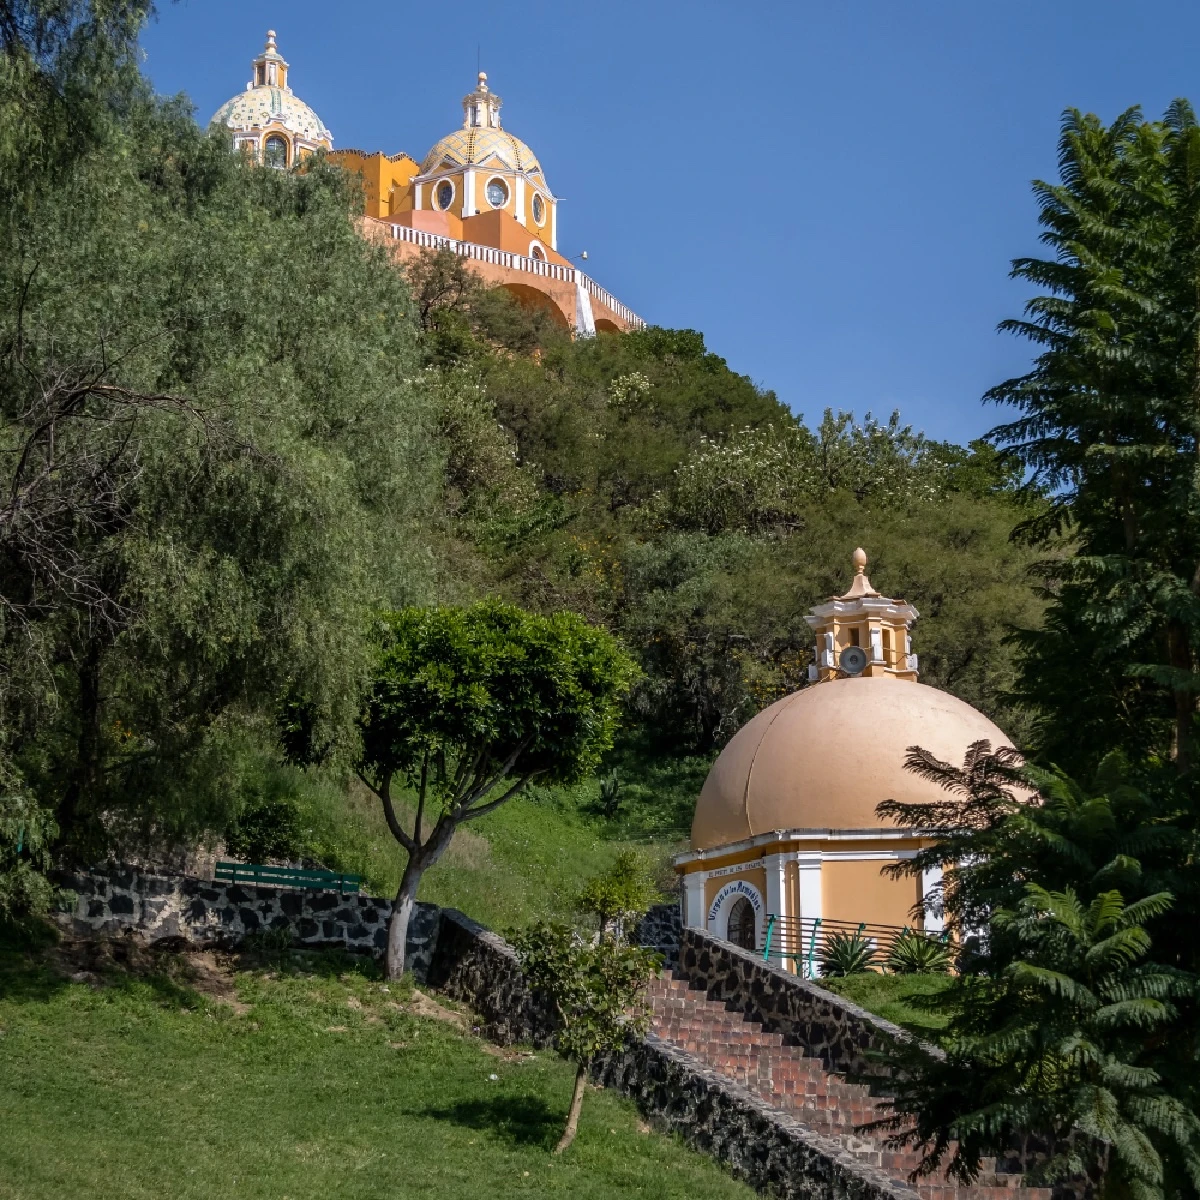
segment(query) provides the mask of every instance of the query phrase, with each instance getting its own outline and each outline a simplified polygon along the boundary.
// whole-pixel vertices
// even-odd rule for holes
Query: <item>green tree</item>
[[[31,915],[43,915],[54,901],[57,891],[47,875],[51,863],[50,848],[57,835],[57,829],[49,812],[37,803],[21,785],[21,780],[0,762],[0,819],[0,923]]]
[[[376,668],[361,716],[362,751],[358,775],[380,800],[390,831],[408,853],[389,928],[387,962],[389,979],[403,975],[407,929],[422,874],[441,858],[458,827],[500,807],[533,782],[569,784],[590,775],[612,743],[623,698],[634,676],[634,665],[613,637],[567,612],[542,617],[494,600],[465,607],[409,608],[380,620]],[[396,783],[405,783],[415,791],[415,815],[409,831],[396,812]]]
[[[626,850],[618,854],[611,867],[588,881],[577,898],[576,905],[580,912],[594,918],[600,937],[625,937],[627,924],[643,914],[660,897],[648,864],[643,854],[633,850]]]
[[[1046,1158],[1031,1165],[1031,1183],[1108,1172],[1108,1187],[1145,1199],[1163,1196],[1167,1180],[1163,1151],[1172,1151],[1193,1188],[1200,1182],[1200,1122],[1184,1101],[1169,1092],[1161,1075],[1144,1061],[1145,1045],[1168,1028],[1177,1014],[1171,998],[1191,989],[1189,980],[1146,960],[1151,944],[1144,924],[1170,907],[1170,896],[1161,892],[1126,906],[1119,891],[1101,892],[1085,903],[1072,890],[1053,892],[1029,883],[1017,908],[996,910],[990,929],[1011,948],[1011,957],[999,974],[968,976],[959,986],[954,1013],[943,1040],[947,1056],[898,1073],[897,1126],[915,1117],[915,1139],[925,1147],[924,1170],[931,1171],[949,1157],[949,1172],[964,1182],[975,1180],[982,1157],[1009,1152],[1032,1136],[1046,1145]]]
[[[37,800],[53,811],[66,848],[88,858],[119,838],[177,839],[224,826],[241,744],[267,735],[285,695],[303,699],[314,739],[331,748],[353,740],[359,696],[370,665],[369,618],[375,611],[428,597],[433,572],[428,553],[444,457],[430,397],[414,382],[417,355],[409,292],[382,249],[368,247],[355,229],[352,191],[341,174],[315,161],[303,175],[257,169],[231,153],[225,134],[198,130],[185,103],[155,99],[135,68],[142,6],[80,3],[6,5],[0,24],[0,175],[11,194],[0,220],[0,357],[0,712],[7,754]]]
[[[933,1166],[956,1143],[951,1165],[969,1177],[982,1155],[1006,1152],[1022,1138],[1047,1139],[1055,1148],[1046,1173],[1100,1169],[1095,1145],[1069,1135],[1073,1126],[1114,1144],[1114,1179],[1146,1195],[1167,1193],[1193,1176],[1197,1146],[1195,1006],[1198,959],[1194,936],[1197,895],[1193,833],[1168,818],[1188,795],[1172,766],[1132,768],[1119,753],[1104,760],[1092,787],[1084,788],[1059,772],[1023,766],[1019,754],[980,742],[970,748],[962,766],[942,762],[914,746],[906,766],[943,787],[944,799],[918,805],[889,801],[879,807],[879,816],[902,827],[936,832],[937,839],[892,874],[943,872],[943,886],[924,900],[927,909],[942,909],[963,951],[957,983],[940,999],[950,1017],[947,1062],[902,1055],[906,1085],[897,1108],[914,1122]]]
[[[657,954],[616,937],[585,938],[565,924],[541,923],[511,937],[530,985],[551,1000],[557,1020],[555,1043],[560,1053],[577,1064],[576,1077],[564,1131],[554,1150],[559,1154],[568,1148],[575,1138],[589,1070],[598,1055],[619,1051],[629,1039],[643,1034],[650,1020],[645,990],[661,964]]]
[[[1040,715],[1039,743],[1070,769],[1087,774],[1108,750],[1170,754],[1183,772],[1194,763],[1195,702],[1200,683],[1200,515],[1197,458],[1200,433],[1200,130],[1188,103],[1176,100],[1160,122],[1146,122],[1135,107],[1107,126],[1094,116],[1067,110],[1059,143],[1060,181],[1034,183],[1044,240],[1054,257],[1015,259],[1012,274],[1041,288],[1021,319],[1000,326],[1028,339],[1040,350],[1032,371],[993,388],[988,398],[1017,407],[1021,415],[992,434],[1053,497],[1047,511],[1025,529],[1036,542],[1064,529],[1079,552],[1055,565],[1047,625],[1025,635],[1021,698]],[[1082,706],[1071,680],[1083,673],[1091,682]]]

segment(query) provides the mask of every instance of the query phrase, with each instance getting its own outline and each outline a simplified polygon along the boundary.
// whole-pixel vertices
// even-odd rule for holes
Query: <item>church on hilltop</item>
[[[313,110],[296,96],[289,83],[289,66],[279,52],[273,29],[262,52],[253,60],[247,88],[222,106],[211,120],[230,129],[236,147],[268,166],[291,169],[317,150],[362,178],[365,198],[364,233],[387,244],[397,261],[405,261],[429,250],[448,249],[462,257],[486,283],[504,288],[523,304],[543,309],[560,326],[580,335],[641,329],[646,322],[559,253],[557,200],[547,182],[541,163],[529,146],[501,126],[501,98],[489,89],[486,74],[480,71],[475,90],[463,98],[463,124],[435,143],[419,162],[408,155],[334,148],[332,134]]]

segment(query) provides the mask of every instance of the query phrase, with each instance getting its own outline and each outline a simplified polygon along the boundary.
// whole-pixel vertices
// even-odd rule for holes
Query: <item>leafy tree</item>
[[[1068,1136],[1073,1125],[1114,1143],[1116,1177],[1132,1188],[1170,1191],[1193,1172],[1196,1046],[1194,1028],[1196,978],[1194,837],[1165,817],[1187,796],[1172,767],[1132,769],[1119,753],[1106,758],[1092,788],[1084,788],[1058,772],[1023,766],[1019,754],[979,742],[959,767],[912,747],[907,767],[944,787],[945,799],[922,804],[884,803],[879,816],[902,827],[934,832],[938,839],[893,874],[943,869],[944,886],[925,905],[944,906],[949,926],[964,949],[960,977],[941,1001],[950,1017],[950,1065],[916,1058],[901,1065],[912,1082],[898,1109],[914,1119],[932,1167],[957,1140],[952,1167],[970,1176],[983,1154],[1004,1153],[1020,1137],[1049,1139],[1056,1147],[1045,1172],[1099,1168],[1083,1142]]]
[[[497,809],[535,780],[544,783],[571,783],[591,774],[612,742],[622,699],[634,676],[634,666],[614,638],[569,612],[542,617],[497,601],[483,601],[467,607],[410,608],[384,618],[379,624],[377,665],[361,718],[362,751],[358,775],[380,800],[390,831],[408,853],[389,928],[387,964],[389,979],[403,975],[407,929],[422,874],[440,859],[458,827]],[[399,819],[394,788],[401,781],[415,790],[415,817],[410,832]]]
[[[922,1168],[931,1171],[950,1155],[949,1172],[966,1183],[976,1178],[982,1157],[1011,1150],[1031,1135],[1048,1145],[1047,1156],[1029,1171],[1030,1181],[1053,1181],[1072,1175],[1095,1175],[1102,1166],[1135,1197],[1161,1197],[1167,1176],[1160,1147],[1168,1146],[1182,1163],[1193,1187],[1200,1181],[1200,1121],[1179,1097],[1169,1093],[1160,1074],[1142,1061],[1145,1044],[1168,1028],[1176,1014],[1171,998],[1191,987],[1184,978],[1146,960],[1151,945],[1144,924],[1170,907],[1170,896],[1159,892],[1127,906],[1118,890],[1101,892],[1085,903],[1071,890],[1053,893],[1031,882],[1016,909],[1000,909],[992,916],[991,929],[1012,948],[1011,957],[1000,974],[965,978],[944,1040],[945,1060],[922,1060],[917,1071],[898,1072],[897,1125],[914,1116],[916,1140],[926,1148]]]
[[[1169,753],[1183,772],[1194,762],[1196,692],[1200,689],[1200,507],[1196,504],[1200,408],[1200,173],[1200,128],[1188,103],[1176,100],[1160,122],[1146,122],[1134,107],[1106,126],[1097,117],[1067,110],[1059,143],[1060,181],[1034,183],[1044,241],[1054,257],[1015,259],[1012,274],[1041,288],[1022,318],[1001,324],[1039,347],[1033,370],[992,389],[988,398],[1017,407],[1021,415],[992,434],[1053,497],[1047,510],[1025,529],[1037,541],[1065,529],[1079,551],[1052,571],[1051,610],[1044,630],[1025,634],[1021,698],[1039,713],[1039,742],[1073,770],[1087,774],[1108,750],[1121,747],[1133,755]],[[1083,672],[1092,682],[1081,713],[1071,679]]]
[[[52,816],[22,788],[20,779],[9,771],[0,776],[0,923],[31,915],[41,915],[49,909],[58,891],[48,878],[47,872],[51,864],[49,851],[57,832]]]
[[[612,866],[589,881],[577,897],[576,905],[580,912],[594,917],[601,937],[623,937],[627,923],[644,913],[660,897],[645,857],[636,851],[626,850],[618,854]]]
[[[601,1054],[619,1051],[629,1039],[644,1033],[650,1019],[645,990],[661,964],[657,953],[628,944],[622,937],[585,938],[564,924],[540,923],[511,937],[529,983],[552,1001],[557,1019],[555,1043],[559,1051],[578,1065],[566,1125],[554,1153],[566,1151],[575,1138],[588,1074],[593,1061]],[[585,891],[598,886],[594,880]]]
[[[0,213],[0,290],[13,301],[0,311],[0,519],[0,705],[6,752],[39,803],[53,811],[66,850],[91,858],[118,836],[173,839],[225,824],[241,742],[265,733],[285,695],[303,698],[313,739],[333,748],[353,740],[358,695],[370,665],[369,618],[373,611],[427,597],[432,585],[428,555],[443,458],[430,398],[413,384],[417,354],[408,291],[382,249],[367,246],[354,227],[353,196],[341,174],[316,162],[302,175],[256,169],[231,153],[224,134],[200,132],[183,102],[156,100],[135,68],[142,5],[66,3],[7,5],[0,17],[0,174],[11,198]]]

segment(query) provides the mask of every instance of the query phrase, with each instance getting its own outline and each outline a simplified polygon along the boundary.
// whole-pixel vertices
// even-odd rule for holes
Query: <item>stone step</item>
[[[891,1114],[887,1098],[873,1096],[865,1085],[850,1082],[826,1071],[820,1060],[804,1054],[800,1047],[786,1044],[782,1036],[768,1031],[678,978],[663,976],[653,981],[649,989],[652,1032],[758,1095],[766,1103],[798,1119],[810,1129],[840,1144],[848,1153],[916,1191],[921,1200],[1050,1200],[1050,1190],[1025,1187],[1020,1177],[996,1173],[994,1160],[986,1161],[976,1183],[967,1188],[949,1179],[925,1177],[913,1184],[908,1180],[922,1159],[916,1149],[891,1147],[886,1143],[896,1132],[863,1128]]]

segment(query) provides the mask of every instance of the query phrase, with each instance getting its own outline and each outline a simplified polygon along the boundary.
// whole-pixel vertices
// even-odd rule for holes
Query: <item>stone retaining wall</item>
[[[453,909],[443,909],[434,953],[426,978],[427,984],[468,1005],[483,1018],[483,1033],[496,1044],[530,1043],[543,1048],[551,1043],[554,1024],[551,1011],[545,1000],[528,987],[514,949],[499,936]]]
[[[595,1079],[630,1096],[657,1124],[728,1165],[732,1172],[762,1192],[811,1200],[918,1200],[916,1191],[895,1182],[681,1050],[649,1035],[595,1065]],[[391,902],[371,897],[215,883],[184,876],[162,876],[123,866],[104,873],[63,874],[57,881],[78,895],[74,908],[57,916],[61,926],[78,936],[126,934],[146,940],[181,939],[194,945],[232,946],[250,934],[288,930],[299,946],[331,946],[380,955],[385,946]],[[681,929],[676,973],[729,1007],[820,1057],[828,1070],[845,1075],[879,1075],[885,1070],[867,1054],[909,1034],[854,1005],[701,930]],[[544,1047],[552,1041],[554,1017],[544,999],[527,986],[514,950],[500,937],[456,911],[418,903],[410,926],[407,955],[417,979],[472,1007],[483,1018],[483,1033],[498,1044],[529,1043]],[[679,909],[663,905],[639,926],[639,939],[669,954]],[[1057,1188],[1062,1200],[1085,1200],[1089,1188]]]
[[[679,903],[674,902],[652,906],[634,928],[631,940],[637,944],[657,951],[662,955],[666,966],[673,968],[678,964],[682,931],[682,916]]]
[[[149,942],[178,938],[192,945],[231,947],[252,935],[289,930],[295,944],[312,947],[338,946],[358,953],[383,954],[392,902],[360,894],[343,896],[336,892],[278,888],[214,882],[181,875],[167,876],[120,865],[104,872],[60,873],[55,881],[76,894],[74,908],[56,915],[60,927],[76,936],[129,934]],[[423,978],[434,953],[440,910],[434,905],[418,904],[410,922],[407,952],[415,975]]]

